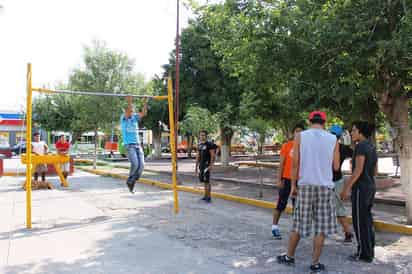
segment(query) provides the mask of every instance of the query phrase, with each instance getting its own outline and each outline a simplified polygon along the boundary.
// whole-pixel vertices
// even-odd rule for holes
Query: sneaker
[[[356,253],[354,254],[349,256],[349,260],[355,262],[360,262],[371,263],[373,262],[373,258],[365,258],[358,255],[360,254]]]
[[[277,262],[280,264],[284,264],[290,266],[294,266],[295,264],[295,259],[290,257],[285,254],[283,255],[277,256]]]
[[[211,198],[209,197],[207,198],[205,198],[205,202],[207,203],[211,203]]]
[[[325,270],[326,268],[324,267],[326,266],[320,263],[316,263],[318,264],[312,264],[310,267],[311,272],[313,273],[317,273]]]
[[[278,240],[282,239],[280,232],[280,230],[278,229],[272,229],[272,234],[274,238]]]
[[[352,243],[353,235],[353,233],[347,232],[345,234],[344,243]]]
[[[207,198],[205,195],[202,199],[201,197],[201,200],[205,201]]]
[[[134,191],[134,184],[132,183],[127,182],[127,186],[131,194],[132,193],[133,195]]]

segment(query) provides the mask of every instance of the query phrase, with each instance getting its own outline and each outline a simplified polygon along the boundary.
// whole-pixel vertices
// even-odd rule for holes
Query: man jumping
[[[136,181],[139,180],[142,174],[144,166],[144,156],[143,149],[140,144],[138,131],[139,127],[139,122],[147,113],[147,99],[145,100],[143,110],[143,111],[135,114],[132,103],[132,97],[128,96],[130,97],[126,97],[128,104],[127,108],[121,116],[120,122],[121,126],[121,130],[123,138],[123,142],[127,150],[128,154],[128,158],[131,164],[129,176],[126,183],[130,192],[134,194],[134,186]]]

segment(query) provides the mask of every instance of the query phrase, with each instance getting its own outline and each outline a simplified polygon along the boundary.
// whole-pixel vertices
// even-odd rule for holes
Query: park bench
[[[263,151],[265,152],[269,152],[278,153],[281,147],[282,146],[275,144],[271,144],[273,145],[264,145],[263,147]]]
[[[246,154],[246,149],[244,145],[242,144],[233,144],[235,145],[231,145],[231,152],[234,153]]]

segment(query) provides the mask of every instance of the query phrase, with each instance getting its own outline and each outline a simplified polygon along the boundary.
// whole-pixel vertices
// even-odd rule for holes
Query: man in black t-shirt
[[[197,154],[196,158],[196,162],[195,173],[199,175],[200,182],[204,182],[205,189],[205,193],[202,199],[203,200],[209,203],[211,202],[211,192],[210,177],[210,173],[214,163],[215,159],[216,145],[213,143],[207,140],[207,131],[203,130],[199,132],[199,141]]]
[[[347,199],[351,190],[353,225],[358,244],[356,253],[350,257],[353,260],[367,262],[372,262],[374,258],[375,234],[373,224],[373,219],[371,211],[373,204],[376,191],[375,179],[374,178],[377,172],[377,154],[375,148],[368,140],[372,133],[372,127],[368,122],[360,121],[354,123],[351,131],[352,139],[356,144],[352,162],[352,176],[346,183],[341,195],[341,199]]]

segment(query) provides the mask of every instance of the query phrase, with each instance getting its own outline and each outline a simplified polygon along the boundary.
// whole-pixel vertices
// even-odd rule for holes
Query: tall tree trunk
[[[401,179],[401,183],[404,188],[406,195],[406,204],[407,220],[408,224],[412,224],[412,133],[409,128],[401,128],[399,136],[400,142],[399,147],[400,161]]]
[[[193,135],[188,135],[188,157],[191,158],[192,158],[192,154],[193,142]]]
[[[371,124],[376,125],[376,115],[379,110],[379,106],[378,106],[376,101],[375,100],[372,96],[369,96],[368,100],[367,98],[367,105],[365,106],[365,110],[362,114],[361,118]],[[377,147],[376,133],[376,128],[375,128],[371,136],[370,140],[372,144],[376,147]]]
[[[94,132],[95,139],[94,146],[95,144],[94,149],[94,154],[93,165],[93,169],[96,169],[97,167],[97,153],[99,140],[98,139],[98,129],[95,129]]]
[[[230,161],[230,156],[231,140],[233,136],[233,130],[229,127],[223,127],[220,129],[221,133],[221,160],[222,166],[228,166]]]
[[[385,89],[378,93],[379,103],[380,109],[385,113],[389,120],[391,125],[395,131],[397,136],[397,150],[400,157],[401,177],[401,183],[405,191],[406,197],[406,202],[407,220],[408,224],[412,224],[412,132],[409,125],[409,115],[408,111],[409,105],[409,101],[407,96],[402,87],[400,80],[391,78],[390,74],[384,72],[380,75],[383,80]]]
[[[258,144],[258,154],[262,156],[264,151],[263,151],[265,140],[266,135],[263,133],[259,133]]]
[[[154,159],[161,159],[162,152],[161,149],[161,131],[156,130],[152,130],[153,135],[154,153]]]

